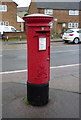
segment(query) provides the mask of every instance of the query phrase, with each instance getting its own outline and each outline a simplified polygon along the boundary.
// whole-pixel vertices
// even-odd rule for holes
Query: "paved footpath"
[[[21,72],[21,71],[9,73],[6,72],[2,74],[2,79],[3,83],[2,86],[3,104],[2,102],[3,106],[3,118],[79,118],[79,92],[80,94],[79,87],[79,76],[77,70],[78,72],[78,66],[73,66],[75,67],[70,67],[70,69],[64,68],[51,68],[51,74],[52,76],[50,82],[49,91],[49,102],[47,105],[40,107],[30,105],[30,104],[27,105],[23,102],[26,100],[27,92],[27,87],[26,83],[27,77],[27,72],[25,71]],[[65,74],[64,76],[64,71],[68,72],[68,74]],[[73,69],[73,74],[72,72]],[[54,73],[54,77],[53,75]]]

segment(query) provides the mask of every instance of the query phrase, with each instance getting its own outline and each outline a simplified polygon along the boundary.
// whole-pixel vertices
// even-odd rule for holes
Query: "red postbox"
[[[27,37],[28,53],[28,72],[27,89],[27,98],[30,103],[30,104],[35,105],[43,105],[47,103],[48,103],[49,97],[49,88],[50,72],[50,27],[49,22],[51,22],[52,18],[52,16],[50,16],[42,14],[32,14],[30,15],[29,15],[23,18],[25,20],[26,24],[27,31],[26,29]]]

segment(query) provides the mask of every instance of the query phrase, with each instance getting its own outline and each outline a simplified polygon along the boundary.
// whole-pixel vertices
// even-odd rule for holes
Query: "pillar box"
[[[42,14],[32,14],[22,18],[25,20],[26,24],[27,43],[28,49],[27,51],[28,55],[28,72],[27,89],[27,98],[30,104],[35,105],[39,105],[39,106],[47,104],[49,99],[49,88],[50,72],[50,29],[49,22],[51,22],[52,18],[52,16],[50,16]]]

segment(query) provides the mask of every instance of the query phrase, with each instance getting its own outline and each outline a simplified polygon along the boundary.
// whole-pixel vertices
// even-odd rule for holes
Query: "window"
[[[68,28],[78,28],[78,23],[68,23]]]
[[[6,12],[7,10],[7,6],[5,5],[0,5],[0,12]]]
[[[81,30],[80,30],[78,31],[77,32],[77,33],[81,33]]]
[[[69,15],[79,15],[79,10],[69,10]]]
[[[5,22],[0,22],[0,25],[4,25],[8,26],[9,24],[9,22],[7,21]]]
[[[0,22],[0,25],[4,25],[4,22]]]
[[[69,30],[68,30],[64,33],[73,33],[75,31]]]
[[[49,14],[49,15],[53,14],[53,10],[51,9],[45,9],[44,14]]]
[[[5,24],[7,27],[9,24],[9,22],[6,21]]]
[[[17,31],[13,28],[11,28],[12,32],[16,32]]]

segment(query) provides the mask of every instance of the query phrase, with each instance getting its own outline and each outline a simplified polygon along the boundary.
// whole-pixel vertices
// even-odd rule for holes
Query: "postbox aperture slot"
[[[46,33],[50,31],[48,31],[36,31],[36,33]]]
[[[46,37],[39,37],[39,51],[44,50],[46,50]]]
[[[36,33],[42,35],[46,35],[50,33],[50,31],[36,31]]]

